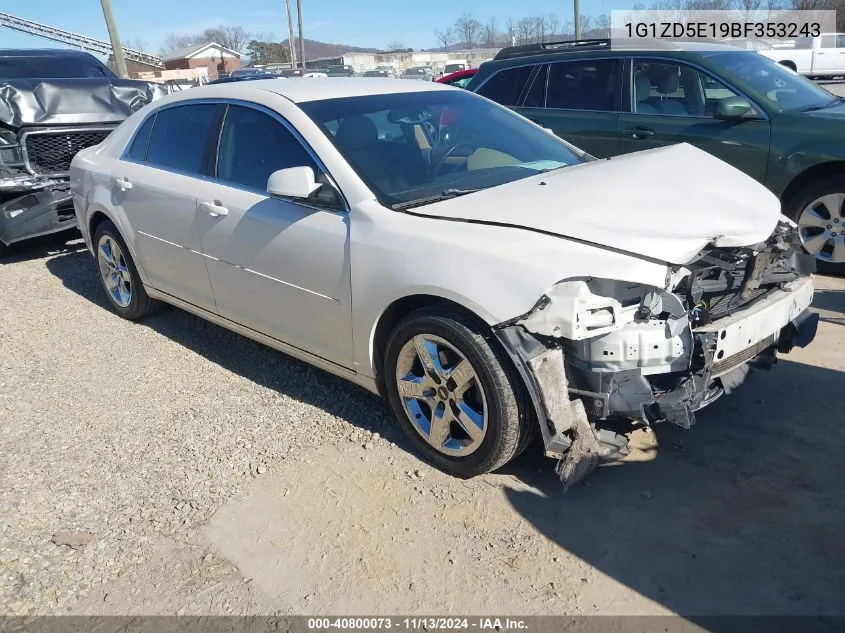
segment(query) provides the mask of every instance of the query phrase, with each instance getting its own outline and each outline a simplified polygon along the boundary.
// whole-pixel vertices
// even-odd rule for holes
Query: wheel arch
[[[792,70],[797,72],[797,64],[791,60],[782,60],[778,62],[781,65],[791,69]]]
[[[453,298],[447,298],[441,295],[426,293],[416,293],[404,296],[395,300],[384,309],[375,322],[371,332],[370,341],[370,360],[379,393],[384,396],[384,382],[383,363],[389,337],[399,322],[410,314],[422,308],[440,306],[456,310],[474,319],[483,327],[492,333],[490,315],[483,315],[483,311],[468,301],[462,302]]]
[[[148,277],[141,261],[136,252],[134,241],[125,229],[123,223],[120,219],[109,213],[107,209],[99,205],[92,205],[89,211],[87,221],[87,227],[89,238],[91,245],[91,252],[96,255],[96,246],[94,243],[94,235],[97,227],[105,221],[109,221],[114,224],[121,236],[125,244],[143,282],[146,283]]]
[[[786,186],[780,196],[784,212],[788,211],[787,207],[799,192],[812,182],[836,175],[845,175],[845,161],[828,161],[810,167],[796,175]]]

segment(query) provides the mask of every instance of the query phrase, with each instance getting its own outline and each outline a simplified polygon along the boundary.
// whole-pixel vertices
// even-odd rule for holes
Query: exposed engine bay
[[[7,245],[29,238],[73,228],[76,222],[68,179],[70,162],[79,150],[101,143],[116,126],[135,111],[167,92],[161,87],[141,81],[121,79],[90,54],[72,50],[3,51],[0,81],[0,245]]]
[[[818,317],[807,309],[812,301],[815,259],[803,252],[795,227],[783,219],[765,242],[747,247],[705,248],[689,264],[668,267],[665,289],[612,280],[589,278],[562,281],[551,288],[528,313],[498,326],[496,331],[526,380],[538,411],[547,455],[561,459],[558,472],[568,487],[601,462],[621,458],[626,452],[617,432],[621,422],[650,425],[666,421],[688,429],[695,423],[695,412],[741,384],[751,367],[768,369],[777,361],[777,355],[808,344],[815,335]]]

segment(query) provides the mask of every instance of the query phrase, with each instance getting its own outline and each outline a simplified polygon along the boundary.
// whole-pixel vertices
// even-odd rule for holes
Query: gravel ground
[[[349,612],[462,613],[470,612],[585,613],[758,613],[843,614],[842,482],[845,439],[839,400],[831,397],[845,370],[845,279],[818,278],[817,306],[823,314],[818,341],[703,413],[692,432],[663,427],[631,455],[630,463],[603,470],[561,499],[550,461],[531,453],[501,472],[462,482],[423,465],[413,456],[379,400],[368,392],[180,311],[169,308],[137,325],[107,311],[91,257],[80,243],[52,239],[27,248],[0,265],[0,604],[6,614],[111,613],[326,613],[341,607]],[[50,542],[60,533],[93,538],[76,548]],[[486,588],[469,596],[452,590],[480,584]]]
[[[270,463],[297,458],[302,448],[353,439],[364,443],[366,434],[348,421],[376,429],[383,424],[387,411],[374,396],[285,356],[177,310],[168,309],[139,325],[126,322],[106,309],[90,255],[76,242],[59,255],[0,264],[0,468],[4,484],[0,490],[0,601],[9,613],[60,612],[91,587],[115,578],[132,565],[143,562],[154,534],[188,536],[246,481],[265,472]],[[92,544],[78,550],[49,543],[55,532],[91,531],[95,534]]]

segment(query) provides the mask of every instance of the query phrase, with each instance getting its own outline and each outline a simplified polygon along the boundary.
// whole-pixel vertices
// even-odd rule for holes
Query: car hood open
[[[134,80],[98,78],[72,78],[68,79],[25,79],[5,80],[0,83],[0,123],[16,128],[26,125],[64,125],[121,122],[136,110],[163,94],[163,90],[146,82]]]
[[[534,176],[468,195],[416,208],[407,212],[428,217],[507,226],[557,235],[672,264],[687,264],[708,244],[723,247],[752,245],[766,240],[775,229],[781,213],[777,197],[750,177],[710,154],[685,143],[591,162]]]

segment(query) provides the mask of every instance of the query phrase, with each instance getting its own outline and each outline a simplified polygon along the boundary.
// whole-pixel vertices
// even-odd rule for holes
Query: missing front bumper
[[[9,245],[24,240],[69,229],[76,226],[76,220],[69,184],[24,194],[0,205],[0,244]]]

